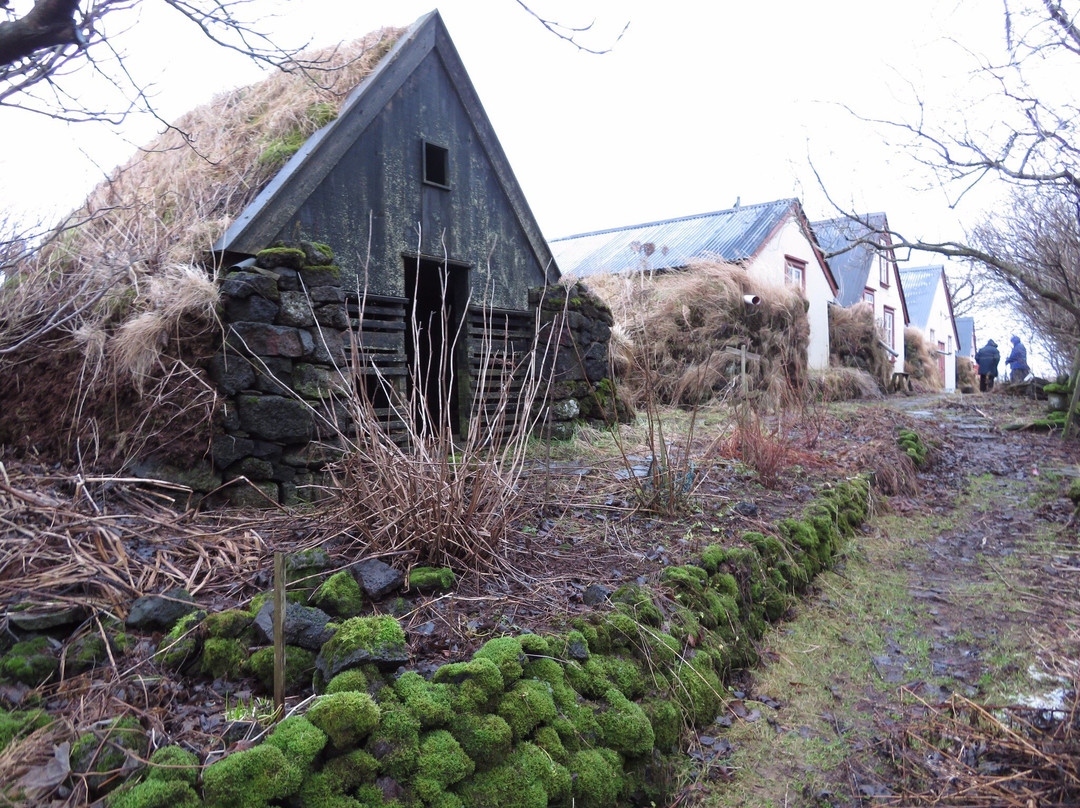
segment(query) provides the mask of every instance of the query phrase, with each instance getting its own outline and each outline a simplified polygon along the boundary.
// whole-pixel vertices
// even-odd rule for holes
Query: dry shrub
[[[701,404],[740,385],[740,358],[727,351],[743,347],[762,358],[748,363],[747,370],[750,389],[760,398],[775,404],[784,401],[790,390],[805,389],[807,377],[806,351],[810,337],[804,296],[790,288],[763,283],[736,265],[713,261],[697,261],[684,270],[654,275],[593,276],[586,284],[609,305],[629,344],[619,344],[613,354],[627,357],[622,382],[640,405],[652,396],[659,403],[687,406]],[[762,301],[760,306],[746,306],[743,296],[756,294]]]
[[[317,69],[273,74],[258,83],[223,93],[185,115],[94,190],[85,203],[42,240],[39,247],[9,269],[0,293],[0,404],[6,412],[43,413],[24,435],[11,425],[16,440],[65,458],[86,459],[86,447],[111,464],[121,463],[147,448],[157,450],[181,434],[190,434],[213,415],[214,393],[196,368],[208,351],[208,332],[214,332],[217,289],[211,273],[199,267],[210,247],[312,132],[336,117],[348,93],[369,73],[402,32],[384,28],[350,44],[303,55],[302,65],[317,64]],[[51,396],[60,399],[47,411],[39,405]],[[174,450],[187,455],[194,447],[179,445]]]
[[[873,306],[868,302],[861,302],[849,307],[829,306],[830,363],[835,366],[861,370],[877,381],[883,391],[890,381],[893,370],[893,364],[886,349],[882,344],[874,318]]]
[[[943,386],[938,360],[937,347],[928,340],[920,329],[908,326],[905,330],[905,371],[909,373],[914,387],[921,392],[940,391]]]
[[[956,384],[959,389],[969,388],[973,391],[977,386],[978,379],[977,366],[970,358],[958,356],[956,362]]]
[[[738,458],[745,465],[754,471],[760,484],[767,488],[775,488],[779,483],[781,473],[790,466],[793,447],[784,430],[782,421],[778,420],[771,426],[767,426],[759,415],[748,407],[739,407],[736,411],[736,422],[733,432],[720,443],[719,449],[725,456]]]
[[[813,377],[812,385],[820,390],[821,397],[826,401],[841,401],[859,399],[882,399],[883,394],[877,379],[864,370],[852,367],[830,367],[822,373]]]

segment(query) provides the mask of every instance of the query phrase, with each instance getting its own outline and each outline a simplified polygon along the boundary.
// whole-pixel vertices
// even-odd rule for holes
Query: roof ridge
[[[742,205],[738,207],[663,219],[653,221],[589,231],[550,239],[550,242],[568,241],[572,239],[618,232],[667,224],[717,216],[738,211],[773,206],[783,202],[789,205],[798,201],[796,197],[791,197],[772,201],[747,205]]]

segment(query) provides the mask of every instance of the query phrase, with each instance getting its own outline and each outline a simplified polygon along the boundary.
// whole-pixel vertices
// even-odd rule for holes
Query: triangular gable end
[[[558,269],[438,11],[433,11],[418,20],[347,99],[338,118],[312,135],[216,243],[213,250],[230,261],[254,254],[278,240],[302,238],[330,243],[345,271],[370,278],[377,294],[401,294],[400,256],[415,255],[458,263],[474,269],[474,292],[483,290],[490,304],[511,309],[526,309],[525,289],[557,281]],[[446,186],[423,181],[424,160],[431,148],[444,151],[449,168]]]

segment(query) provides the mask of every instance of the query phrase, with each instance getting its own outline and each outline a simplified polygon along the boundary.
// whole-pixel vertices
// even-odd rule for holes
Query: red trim
[[[801,288],[804,293],[806,292],[806,277],[807,261],[790,255],[785,255],[785,266],[784,270],[785,274],[785,284],[792,285],[790,281],[788,272],[789,268],[795,268],[799,269],[801,278]]]
[[[862,301],[871,303],[871,305],[874,305],[876,301],[875,298],[875,290],[870,287],[864,287],[864,293],[863,291]]]
[[[893,325],[889,332],[889,347],[896,350],[895,337],[895,308],[888,306],[883,306],[883,324],[886,313],[892,317]]]

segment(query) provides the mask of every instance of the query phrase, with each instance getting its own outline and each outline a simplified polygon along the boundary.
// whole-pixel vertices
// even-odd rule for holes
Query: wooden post
[[[274,649],[273,664],[274,668],[273,685],[273,693],[276,719],[284,715],[285,688],[285,640],[284,631],[286,606],[285,589],[285,555],[281,552],[274,552],[273,600],[273,639]]]
[[[744,343],[740,348],[741,372],[741,380],[742,394],[744,398],[748,397],[748,390],[749,392],[747,373],[747,351],[746,346]]]

